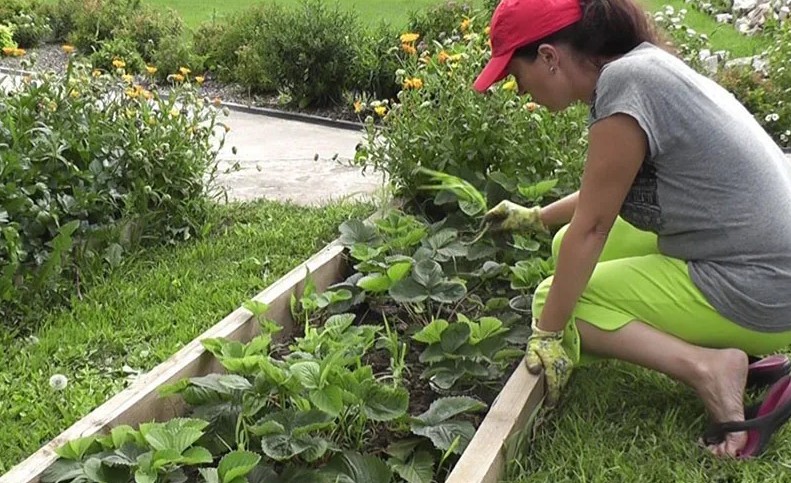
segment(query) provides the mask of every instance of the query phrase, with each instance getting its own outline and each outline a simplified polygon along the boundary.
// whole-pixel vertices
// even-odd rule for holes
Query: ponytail
[[[591,60],[595,65],[600,66],[609,58],[625,54],[644,42],[647,42],[664,47],[654,26],[640,6],[632,0],[581,0],[582,18],[577,22],[535,42],[517,49],[515,55],[526,59],[532,62],[537,56],[539,45],[547,43],[563,43],[569,45],[577,53]]]

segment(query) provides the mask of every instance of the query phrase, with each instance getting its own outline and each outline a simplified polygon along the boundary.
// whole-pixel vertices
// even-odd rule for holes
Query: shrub
[[[74,15],[74,27],[69,37],[69,42],[82,51],[88,53],[98,49],[100,42],[114,38],[113,32],[118,28],[120,24],[136,10],[140,8],[140,0],[83,0]]]
[[[260,48],[260,44],[244,44],[239,49],[236,54],[237,59],[233,77],[235,81],[245,88],[251,93],[263,93],[277,91],[276,85],[267,66],[267,58]]]
[[[179,73],[182,68],[188,68],[194,76],[204,71],[204,58],[196,54],[193,49],[191,42],[178,37],[167,37],[163,39],[158,48],[153,54],[152,61],[157,69],[157,76],[161,79],[165,79],[168,75]]]
[[[89,265],[102,263],[117,264],[122,254],[137,247],[183,240],[198,233],[208,210],[209,194],[204,178],[210,178],[217,161],[213,133],[216,125],[215,110],[205,108],[190,86],[173,89],[166,98],[136,86],[131,86],[112,75],[92,76],[89,68],[71,65],[65,75],[38,74],[14,91],[0,95],[0,144],[6,146],[3,156],[3,181],[0,188],[0,316],[9,325],[31,300],[67,301],[73,283]]]
[[[70,32],[74,29],[75,15],[81,4],[80,0],[58,0],[57,2],[51,3],[44,3],[39,6],[37,10],[39,14],[46,18],[51,28],[51,40],[57,42],[62,42],[66,41]]]
[[[111,72],[115,70],[114,61],[121,60],[126,64],[125,68],[128,73],[142,73],[145,66],[144,60],[137,51],[135,44],[131,39],[120,38],[111,40],[102,41],[98,50],[89,56],[90,61],[94,68]]]
[[[393,99],[401,87],[396,82],[396,72],[401,64],[401,55],[399,51],[398,31],[385,22],[381,22],[377,27],[363,30],[355,44],[355,60],[350,89],[361,94],[369,94],[377,98]]]
[[[266,18],[266,33],[257,42],[258,55],[264,54],[265,67],[273,80],[291,95],[292,99],[302,107],[310,105],[319,106],[339,101],[350,80],[350,67],[354,65],[355,43],[359,29],[357,19],[352,13],[342,11],[337,4],[330,8],[320,0],[303,0],[299,7],[286,9],[272,6]]]
[[[120,26],[111,34],[116,38],[129,38],[135,43],[137,51],[141,54],[144,60],[152,62],[154,53],[166,39],[175,38],[181,38],[184,29],[184,25],[180,17],[173,10],[161,11],[143,5],[138,7],[125,18]]]
[[[551,115],[542,108],[519,97],[510,89],[513,83],[504,83],[487,96],[476,93],[470,86],[488,58],[487,36],[473,31],[465,42],[447,39],[442,46],[411,57],[398,73],[403,89],[396,104],[378,101],[362,106],[370,115],[366,121],[366,138],[356,158],[357,163],[385,171],[400,195],[411,197],[425,181],[418,173],[418,168],[423,167],[461,177],[487,193],[491,201],[515,190],[518,183],[529,184],[549,178],[558,178],[557,192],[563,192],[575,189],[578,183],[586,147],[584,134],[587,110],[582,105],[566,112]]]
[[[51,27],[46,23],[46,18],[33,12],[19,14],[11,18],[10,21],[14,28],[14,39],[22,48],[31,48],[37,46],[45,40],[51,33]]]
[[[235,52],[225,53],[221,51],[219,47],[228,34],[229,28],[229,24],[213,20],[208,22],[204,22],[200,24],[193,34],[194,50],[197,55],[202,56],[205,60],[205,64],[207,69],[214,72],[218,72],[220,68],[235,57]]]
[[[452,1],[447,1],[443,3],[418,11],[411,12],[408,24],[408,31],[421,34],[421,40],[427,44],[431,44],[435,40],[441,40],[446,37],[459,33],[461,25],[465,18],[469,18],[473,16],[473,11],[468,3]],[[478,12],[478,16],[483,16],[482,12]]]
[[[0,49],[5,48],[17,48],[18,46],[13,39],[13,28],[7,25],[0,24]]]

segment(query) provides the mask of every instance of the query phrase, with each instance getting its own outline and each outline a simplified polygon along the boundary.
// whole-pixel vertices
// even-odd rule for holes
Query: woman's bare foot
[[[736,349],[706,349],[706,356],[701,362],[698,368],[699,377],[693,386],[705,405],[711,417],[714,422],[739,421],[744,421],[743,402],[743,396],[748,370],[748,357],[743,351]],[[747,441],[747,432],[727,433],[724,441],[718,444],[707,447],[716,456],[736,457]]]

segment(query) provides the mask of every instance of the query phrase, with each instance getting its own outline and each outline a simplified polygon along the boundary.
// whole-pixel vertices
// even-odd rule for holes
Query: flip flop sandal
[[[791,362],[787,356],[783,355],[774,355],[756,360],[748,365],[748,373],[746,387],[749,389],[772,385],[784,376],[791,374]]]
[[[717,444],[723,441],[728,433],[747,431],[747,441],[744,447],[737,453],[737,458],[744,459],[756,457],[762,454],[771,440],[773,434],[791,418],[791,376],[784,376],[772,386],[763,402],[746,410],[747,420],[738,422],[733,421],[713,424],[709,427],[703,437],[704,443],[708,445]]]

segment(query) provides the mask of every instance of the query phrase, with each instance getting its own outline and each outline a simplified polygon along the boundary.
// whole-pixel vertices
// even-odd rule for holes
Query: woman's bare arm
[[[549,228],[565,225],[570,222],[575,212],[577,206],[579,195],[578,191],[542,208],[539,216],[544,225]]]

